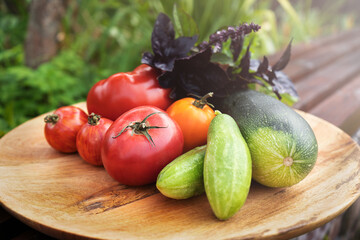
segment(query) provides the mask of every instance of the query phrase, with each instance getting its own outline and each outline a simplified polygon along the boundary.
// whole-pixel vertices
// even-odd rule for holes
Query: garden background
[[[170,16],[179,16],[193,20],[197,27],[195,30],[199,36],[199,41],[206,40],[210,34],[224,26],[235,25],[245,22],[253,22],[262,26],[261,30],[253,36],[252,52],[255,58],[271,54],[283,48],[293,39],[293,44],[310,41],[315,38],[354,28],[359,21],[360,0],[271,0],[267,1],[247,0],[240,1],[232,0],[184,0],[180,1],[170,0],[121,0],[2,0],[0,4],[0,137],[15,127],[29,119],[58,107],[84,101],[91,86],[98,81],[118,72],[133,70],[140,62],[142,52],[151,51],[151,32],[158,13],[163,12]]]

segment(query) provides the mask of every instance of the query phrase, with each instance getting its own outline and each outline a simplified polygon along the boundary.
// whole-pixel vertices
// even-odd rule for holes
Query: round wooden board
[[[253,182],[247,201],[238,213],[228,221],[219,221],[213,215],[205,194],[188,200],[173,200],[165,197],[159,193],[154,185],[139,187],[129,187],[122,185],[111,179],[103,168],[92,166],[86,163],[76,154],[62,154],[50,148],[43,135],[43,115],[27,122],[5,135],[0,141],[0,198],[2,206],[23,222],[40,231],[57,238],[64,239],[195,239],[286,239],[302,234],[326,223],[347,209],[360,196],[360,147],[347,135],[333,125],[309,114],[300,112],[313,128],[319,144],[319,153],[317,162],[312,172],[300,183],[289,188],[268,188]],[[85,104],[81,102],[80,107],[85,108]]]

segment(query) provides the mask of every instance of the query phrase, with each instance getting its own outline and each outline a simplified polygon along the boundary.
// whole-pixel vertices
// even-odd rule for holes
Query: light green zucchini
[[[231,116],[224,114],[218,114],[212,121],[209,128],[207,140],[207,146],[204,163],[204,185],[207,198],[216,217],[221,220],[225,220],[233,216],[243,205],[248,195],[251,182],[252,170],[251,156],[247,145],[235,121]]]
[[[170,198],[177,199],[186,199],[200,194],[204,192],[203,175],[203,166],[206,146],[200,146],[189,151],[180,156],[171,162],[159,173],[156,184],[157,189],[164,195]]]

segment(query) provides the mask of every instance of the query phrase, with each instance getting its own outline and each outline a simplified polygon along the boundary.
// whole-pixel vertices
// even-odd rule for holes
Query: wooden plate
[[[126,187],[111,179],[103,168],[92,166],[86,163],[76,154],[62,154],[49,147],[43,135],[43,115],[29,121],[10,132],[0,140],[0,199],[3,206],[20,220],[40,231],[60,239],[85,239],[90,238],[113,239],[171,239],[175,238],[200,239],[287,239],[311,230],[326,223],[347,209],[360,196],[360,147],[346,134],[331,124],[309,114],[301,113],[314,130],[319,144],[319,157],[314,169],[301,183],[289,188],[269,188],[253,183],[246,203],[234,217],[227,221],[220,221],[215,218],[205,195],[186,200],[172,200],[161,195],[153,185],[141,187]],[[81,107],[86,107],[82,102]]]

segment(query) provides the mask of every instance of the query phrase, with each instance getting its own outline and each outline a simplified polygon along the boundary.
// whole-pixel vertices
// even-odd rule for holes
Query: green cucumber
[[[171,162],[159,173],[156,184],[157,189],[164,195],[170,198],[177,199],[185,199],[204,193],[203,174],[203,167],[206,145],[204,146],[197,147],[185,153],[177,158]]]
[[[251,182],[251,158],[249,150],[245,141],[234,119],[228,115],[224,114],[218,114],[212,121],[209,127],[207,141],[207,145],[204,163],[204,181],[205,191],[212,210],[217,218],[221,220],[225,220],[233,216],[244,204],[248,194]]]
[[[259,92],[251,90],[244,90],[233,94],[215,103],[216,107],[221,111],[232,116],[237,123],[247,143],[251,153],[253,165],[253,177],[257,182],[270,187],[287,187],[296,184],[306,177],[314,167],[317,158],[318,146],[314,133],[308,123],[296,112],[291,108],[274,98]]]

